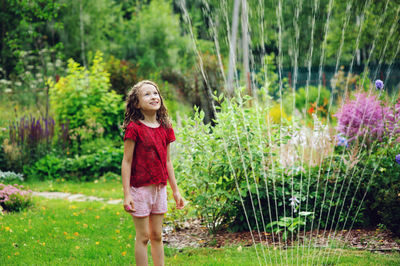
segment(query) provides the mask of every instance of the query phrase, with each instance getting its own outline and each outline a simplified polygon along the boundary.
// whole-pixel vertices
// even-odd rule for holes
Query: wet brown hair
[[[159,110],[157,110],[156,117],[157,121],[165,128],[171,128],[171,123],[168,116],[168,112],[164,104],[164,102],[157,84],[149,80],[143,80],[134,85],[128,93],[126,99],[126,103],[125,116],[122,128],[125,131],[128,125],[131,121],[135,122],[139,120],[143,120],[144,117],[139,108],[136,108],[139,102],[139,94],[140,90],[144,85],[148,84],[154,86],[159,94],[161,102]]]

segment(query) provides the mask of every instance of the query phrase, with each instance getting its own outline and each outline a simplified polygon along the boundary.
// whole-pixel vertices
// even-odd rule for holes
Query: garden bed
[[[231,245],[253,246],[253,242],[260,243],[260,237],[257,231],[247,232],[230,232],[226,230],[216,232],[215,234],[210,234],[207,228],[203,226],[199,220],[189,220],[177,224],[176,229],[169,225],[164,227],[164,242],[167,246],[180,249],[187,247],[214,247],[219,248]],[[388,230],[382,230],[378,228],[376,229],[365,229],[341,230],[331,234],[330,241],[335,240],[335,247],[345,247],[380,252],[389,252],[393,251],[400,252],[400,239],[396,237]],[[328,247],[328,232],[324,234],[324,230],[314,230],[312,233],[312,240],[310,243],[310,236],[311,232],[307,232],[305,236],[303,232],[300,232],[299,237],[301,245],[305,245],[313,247]],[[280,246],[276,236],[274,241],[271,233],[265,232],[261,232],[261,237],[263,244],[267,240],[269,246],[279,246],[283,248],[300,245],[297,241],[292,244],[290,235],[287,243],[280,242]],[[254,242],[252,238],[252,233],[254,238]]]

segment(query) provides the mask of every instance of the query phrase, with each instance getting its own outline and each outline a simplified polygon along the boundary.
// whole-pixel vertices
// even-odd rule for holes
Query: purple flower
[[[337,137],[337,146],[343,146],[348,147],[348,140],[343,136],[342,135],[340,132]]]
[[[383,136],[387,135],[390,136],[397,136],[400,132],[400,128],[396,127],[400,124],[400,117],[398,111],[394,111],[385,104],[374,95],[369,95],[366,93],[355,93],[355,99],[348,99],[335,115],[338,119],[338,124],[337,129],[347,140],[350,143],[359,137],[365,137],[367,142],[371,143],[376,140],[381,141]]]
[[[375,84],[376,88],[380,90],[381,89],[384,87],[383,81],[379,79],[375,81]]]
[[[399,164],[400,164],[400,154],[397,154],[395,157],[395,161]]]

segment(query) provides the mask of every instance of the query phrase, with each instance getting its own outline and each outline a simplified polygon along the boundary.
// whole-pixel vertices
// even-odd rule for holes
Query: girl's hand
[[[134,203],[132,198],[131,195],[128,195],[124,197],[124,210],[129,213],[135,212],[136,211],[134,207]]]
[[[175,192],[177,193],[173,193],[174,198],[176,203],[176,208],[179,209],[183,209],[185,204],[183,199],[179,192]]]

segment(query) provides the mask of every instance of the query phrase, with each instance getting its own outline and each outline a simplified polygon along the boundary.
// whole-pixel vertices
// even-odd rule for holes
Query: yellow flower
[[[74,205],[71,205],[70,204],[69,209],[75,209],[78,208]]]
[[[87,224],[83,224],[83,227],[86,228],[89,226]]]
[[[122,251],[122,256],[125,256],[127,252],[125,250],[123,253]]]
[[[119,234],[120,232],[120,230],[116,229],[116,233]]]
[[[45,242],[43,242],[42,245],[45,246]]]
[[[97,240],[96,245],[99,245],[100,242],[99,243]]]
[[[74,235],[77,236],[80,234],[77,232],[75,232]]]
[[[15,255],[19,255],[20,253],[19,252],[15,252],[14,256]]]
[[[75,211],[73,214],[74,216],[78,216],[78,215]]]
[[[116,215],[120,215],[120,212],[116,212]]]
[[[96,185],[98,182],[97,178],[94,182]]]
[[[78,246],[74,247],[77,249],[80,249],[80,247]]]
[[[10,230],[10,227],[7,226],[6,228],[5,226],[5,230],[8,231]]]
[[[98,219],[101,217],[97,215],[95,218]]]
[[[64,233],[63,231],[64,235],[67,235],[68,233],[64,231]]]

